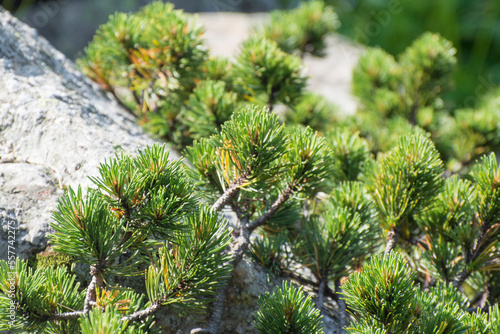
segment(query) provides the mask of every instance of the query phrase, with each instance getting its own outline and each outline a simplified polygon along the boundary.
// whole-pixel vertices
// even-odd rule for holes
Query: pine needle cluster
[[[361,57],[353,73],[353,93],[359,100],[362,105],[356,121],[357,127],[363,135],[369,139],[374,152],[386,151],[393,147],[401,134],[424,132],[429,133],[444,161],[447,169],[454,173],[466,171],[467,167],[485,152],[497,150],[498,145],[496,119],[498,113],[495,108],[497,92],[489,93],[476,108],[459,108],[445,101],[444,96],[453,86],[452,77],[456,64],[456,51],[450,42],[438,34],[425,33],[396,58],[379,48],[370,48]]]
[[[89,265],[92,281],[83,291],[73,275],[66,267],[31,270],[25,261],[18,260],[11,269],[4,260],[0,268],[2,298],[0,306],[2,317],[1,329],[37,333],[71,332],[94,333],[104,331],[111,333],[150,333],[154,312],[167,305],[201,311],[220,288],[221,282],[229,276],[230,268],[227,264],[229,256],[222,253],[232,240],[223,222],[213,210],[199,203],[179,161],[170,161],[164,146],[155,145],[147,148],[134,157],[118,156],[101,164],[99,177],[92,177],[95,188],[73,190],[71,186],[60,200],[54,213],[52,226],[54,233],[49,237],[54,250],[73,257],[75,261]],[[113,286],[108,283],[111,276],[135,276],[144,276],[146,295],[141,295],[124,286]],[[15,303],[15,320],[8,322],[9,308],[11,303]]]
[[[76,61],[83,72],[117,97],[119,101],[138,117],[139,122],[150,132],[174,144],[181,150],[197,139],[215,134],[236,109],[254,104],[265,105],[271,110],[278,104],[284,105],[287,111],[285,119],[295,123],[316,122],[310,117],[293,118],[288,110],[302,110],[327,117],[325,110],[331,111],[335,108],[317,99],[306,98],[301,104],[306,82],[300,58],[280,48],[280,39],[272,36],[263,36],[257,32],[242,43],[239,54],[233,63],[224,57],[212,57],[204,44],[203,36],[204,28],[196,22],[196,18],[188,16],[169,3],[153,2],[134,14],[117,13],[111,16],[108,22],[99,28],[94,38],[85,49],[85,56]],[[295,47],[318,54],[323,50],[325,37],[333,31],[338,21],[333,11],[318,0],[304,5],[294,11],[294,15],[282,21],[271,20],[268,26],[273,28],[279,24],[299,24],[296,30],[303,35]]]
[[[285,11],[276,10],[271,13],[270,18],[270,22],[261,29],[255,29],[266,38],[276,41],[279,47],[284,51],[291,54],[295,54],[303,58],[307,53],[316,56],[324,56],[326,47],[325,37],[336,30],[340,25],[337,15],[330,6],[326,6],[323,1],[307,1],[298,8],[293,10]]]
[[[489,314],[478,312],[466,312],[469,302],[465,296],[454,288],[440,282],[426,291],[419,289],[415,282],[415,276],[402,256],[394,252],[388,255],[378,255],[366,264],[361,272],[352,274],[344,285],[344,296],[357,320],[352,327],[347,328],[347,333],[439,333],[443,334],[460,333],[466,334],[477,333],[495,333],[499,325],[499,313],[497,304],[491,309]]]

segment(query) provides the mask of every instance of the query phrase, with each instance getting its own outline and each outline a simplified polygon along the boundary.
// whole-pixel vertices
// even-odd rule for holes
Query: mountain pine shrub
[[[219,330],[228,283],[235,266],[247,255],[284,281],[282,288],[263,296],[255,316],[255,328],[262,333],[322,333],[332,304],[337,306],[338,333],[500,333],[499,284],[499,167],[493,150],[498,146],[497,125],[498,94],[489,95],[476,110],[455,110],[442,101],[442,93],[452,88],[451,76],[455,62],[455,51],[450,43],[437,34],[426,33],[396,59],[380,49],[368,49],[353,72],[353,90],[361,105],[357,115],[341,119],[325,99],[305,90],[306,82],[300,59],[304,54],[323,55],[325,36],[339,24],[333,11],[315,0],[292,12],[273,13],[269,24],[245,41],[234,63],[223,57],[211,57],[202,42],[203,28],[170,4],[154,2],[135,14],[115,14],[100,28],[78,63],[86,74],[112,93],[137,116],[144,127],[182,149],[188,164],[170,160],[164,146],[147,147],[135,156],[119,155],[102,163],[90,189],[67,189],[54,212],[50,242],[54,250],[90,268],[91,281],[83,285],[66,266],[29,268],[26,261],[0,262],[0,330],[25,333],[155,333],[155,312],[167,306],[177,310],[187,310],[207,325],[191,332],[216,334]],[[145,278],[139,292],[119,282],[128,277]],[[238,219],[230,228],[220,213],[230,209]],[[305,285],[316,295],[314,309],[311,297],[293,285]],[[14,304],[15,321],[8,320]]]
[[[425,33],[396,58],[379,48],[369,48],[361,57],[353,73],[353,94],[359,99],[361,106],[355,121],[362,135],[370,141],[373,152],[387,151],[394,146],[399,136],[409,132],[425,132],[429,133],[444,161],[447,169],[450,173],[466,172],[467,167],[483,154],[490,151],[496,151],[498,147],[497,126],[498,113],[497,109],[498,92],[488,94],[475,109],[456,109],[444,102],[443,95],[453,87],[452,78],[456,64],[456,52],[451,43],[438,34]]]
[[[287,11],[276,10],[270,13],[270,22],[261,29],[256,29],[258,34],[262,35],[266,38],[276,41],[280,49],[288,53],[295,54],[303,58],[307,53],[316,56],[324,56],[326,47],[325,41],[325,37],[336,30],[340,25],[337,15],[330,6],[326,6],[323,1],[306,1],[298,8]]]
[[[311,117],[294,119],[295,112],[287,112],[295,109],[316,111],[328,119],[326,113],[335,108],[318,100],[310,100],[300,106],[306,83],[301,61],[298,57],[287,53],[294,50],[280,50],[280,39],[275,36],[264,36],[257,32],[242,43],[238,57],[232,62],[223,57],[211,57],[202,39],[204,28],[195,19],[174,8],[172,4],[156,1],[134,14],[119,13],[112,15],[107,23],[103,24],[85,50],[85,55],[76,61],[83,72],[117,97],[119,101],[138,117],[139,122],[150,132],[174,144],[177,148],[182,149],[201,137],[214,134],[239,106],[255,104],[265,105],[271,110],[278,104],[282,104],[287,111],[285,118],[293,122],[312,122]],[[294,47],[302,53],[320,54],[325,47],[324,38],[334,30],[338,22],[332,9],[318,1],[303,5],[283,21],[272,21],[269,26],[282,30],[282,23],[298,25],[296,31],[301,33],[301,39]]]

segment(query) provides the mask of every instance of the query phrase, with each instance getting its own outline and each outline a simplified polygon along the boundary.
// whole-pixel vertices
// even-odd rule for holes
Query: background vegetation
[[[500,57],[500,2],[492,0],[479,0],[475,1],[461,0],[438,1],[426,0],[419,1],[407,0],[370,0],[366,1],[346,0],[324,0],[327,4],[332,5],[343,23],[337,31],[365,45],[379,46],[391,54],[396,55],[403,51],[411,42],[426,31],[438,33],[451,42],[457,50],[458,67],[453,75],[456,88],[444,97],[447,102],[463,107],[475,107],[479,101],[480,97],[492,90],[494,85],[500,83],[500,67],[497,62]],[[70,33],[71,27],[60,28],[63,22],[57,1],[53,1],[56,5],[48,8],[56,8],[54,13],[50,12],[50,21],[39,27],[27,14],[31,8],[40,11],[44,3],[50,4],[50,1],[21,0],[5,0],[0,2],[2,6],[15,12],[37,28],[51,40],[64,39],[56,44],[62,49],[67,50],[71,59],[87,43],[96,27],[104,22],[107,16],[117,10],[124,11],[134,11],[148,2],[140,0],[121,2],[94,3],[95,9],[89,9],[92,3],[87,2],[86,6],[79,9],[86,18],[85,22],[80,23],[79,31],[86,36],[80,42],[73,36],[64,36],[64,30]],[[227,3],[223,1],[214,2],[210,10],[244,10],[253,6],[253,10],[259,10],[258,4],[245,1]],[[303,1],[291,0],[281,0],[267,3],[262,9],[276,8],[289,9],[294,8]],[[197,5],[199,10],[206,10],[210,8],[210,2]],[[198,11],[190,2],[189,10]],[[177,7],[182,8],[183,4],[178,2]],[[71,46],[71,43],[81,43],[77,46]]]
[[[391,54],[395,55],[400,53],[415,39],[426,31],[438,33],[452,42],[457,51],[458,66],[454,76],[456,89],[448,94],[447,100],[460,106],[474,107],[481,96],[491,91],[494,85],[500,83],[500,5],[499,1],[485,0],[472,1],[464,0],[434,1],[430,0],[415,1],[411,0],[372,0],[366,1],[324,0],[334,6],[342,22],[339,32],[346,35],[363,44],[374,46],[379,46]]]

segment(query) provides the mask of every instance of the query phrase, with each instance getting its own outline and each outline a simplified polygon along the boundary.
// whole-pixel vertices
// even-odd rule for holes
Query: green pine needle
[[[256,320],[256,328],[260,333],[267,334],[323,334],[322,323],[322,318],[319,311],[315,308],[310,296],[305,297],[301,288],[296,289],[291,283],[284,282],[282,288],[271,295],[268,293],[262,295],[259,301],[259,311],[255,314]]]

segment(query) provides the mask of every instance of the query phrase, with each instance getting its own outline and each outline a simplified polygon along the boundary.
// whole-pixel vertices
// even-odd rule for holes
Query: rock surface
[[[33,30],[0,9],[0,227],[0,260],[8,257],[9,235],[15,235],[16,242],[14,251],[17,257],[25,258],[44,249],[51,215],[64,188],[90,185],[88,175],[96,175],[99,163],[119,152],[132,153],[154,143],[136,124],[134,118],[113,99],[75,69],[74,65]],[[352,67],[361,49],[337,36],[329,40],[328,56],[324,59],[305,58],[306,66],[311,77],[311,88],[321,92],[348,113],[354,111],[354,102],[349,94]],[[229,292],[222,327],[223,333],[257,333],[251,326],[258,294],[274,289],[263,269],[245,259],[237,268]],[[266,19],[265,14],[248,15],[232,13],[201,14],[200,20],[207,26],[206,40],[214,54],[232,55],[237,50],[239,42],[245,38],[252,26]],[[188,333],[190,328],[201,325],[198,319],[180,318],[176,312],[165,310],[158,315],[158,322],[163,328],[163,333]],[[328,319],[328,333],[335,333],[333,319]],[[174,152],[171,157],[178,158]]]
[[[144,133],[132,117],[88,79],[75,69],[74,65],[35,32],[3,10],[0,15],[0,223],[2,230],[0,237],[0,259],[6,259],[8,252],[8,235],[15,236],[16,243],[14,251],[17,257],[26,258],[45,247],[51,212],[55,207],[64,187],[89,186],[88,175],[96,175],[98,163],[120,151],[132,153],[155,142]]]

